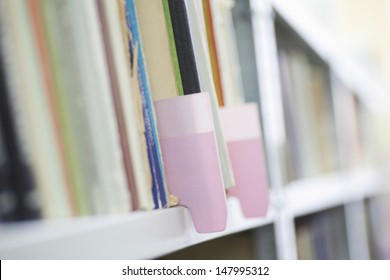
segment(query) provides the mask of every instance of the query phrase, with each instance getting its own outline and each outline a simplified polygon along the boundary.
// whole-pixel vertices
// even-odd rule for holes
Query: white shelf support
[[[281,152],[286,138],[284,126],[281,86],[276,39],[274,27],[274,18],[273,9],[270,1],[263,1],[251,0],[251,7],[253,14],[252,20],[255,37],[255,46],[260,88],[260,96],[261,108],[264,130],[268,132],[264,137],[267,155],[270,180],[270,184],[276,195],[275,203],[277,204],[275,208],[276,213],[275,228],[276,247],[278,258],[283,259],[296,259],[295,232],[294,221],[289,212],[285,211],[283,204],[283,194],[284,176],[282,168],[283,164]]]
[[[295,225],[294,214],[288,207],[288,198],[285,194],[285,190],[276,191],[273,196],[273,206],[275,209],[276,214],[275,219],[275,227],[276,247],[278,259],[287,260],[293,260],[297,259],[296,237],[295,232]]]
[[[256,60],[258,69],[260,92],[260,96],[262,120],[264,128],[267,132],[264,138],[268,163],[270,185],[274,189],[281,189],[283,185],[283,174],[281,168],[282,164],[280,151],[285,139],[282,102],[281,95],[281,90],[279,73],[275,32],[274,33],[273,14],[272,7],[269,1],[263,1],[251,0],[251,7],[253,15],[252,19],[253,29],[255,34],[254,39],[256,54]]]
[[[369,240],[367,230],[367,223],[366,219],[364,201],[353,202],[349,204],[345,205],[345,213],[348,245],[349,255],[352,260],[366,260],[370,259],[369,246]]]

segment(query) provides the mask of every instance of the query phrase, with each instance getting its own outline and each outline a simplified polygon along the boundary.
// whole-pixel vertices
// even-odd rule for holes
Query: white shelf
[[[264,68],[259,69],[262,92],[263,114],[267,142],[274,144],[268,151],[273,184],[277,186],[277,193],[271,193],[272,201],[267,218],[244,219],[238,201],[232,198],[228,198],[228,221],[226,231],[207,234],[198,234],[195,230],[188,210],[182,207],[148,212],[137,212],[124,215],[88,217],[58,220],[51,220],[10,224],[0,224],[0,259],[152,259],[203,242],[235,233],[267,225],[275,222],[275,232],[277,241],[279,258],[296,258],[294,218],[363,199],[389,191],[390,168],[330,174],[296,181],[282,189],[280,166],[277,151],[281,130],[280,92],[277,65],[276,46],[274,40],[274,33],[271,16],[268,14],[271,8],[266,1],[253,0],[252,3],[259,17],[256,18],[255,31],[263,36],[256,41],[256,46],[261,52],[262,56],[257,57]],[[381,88],[372,81],[338,50],[337,45],[316,26],[303,11],[287,1],[269,0],[273,8],[331,68],[341,80],[353,89],[369,104],[374,99],[372,94],[383,97]]]
[[[104,216],[30,222],[8,225],[2,225],[0,229],[0,259],[146,259],[155,258],[174,251],[209,240],[230,234],[254,228],[273,222],[273,214],[271,210],[265,218],[244,219],[239,204],[236,199],[228,198],[228,222],[226,230],[222,232],[206,234],[198,234],[194,228],[188,210],[182,207],[146,212],[139,212],[118,216]]]
[[[296,217],[320,211],[329,208],[356,201],[360,201],[366,198],[381,194],[385,192],[389,192],[389,186],[386,184],[390,178],[389,167],[376,170],[366,170],[333,174],[326,175],[302,180],[289,184],[286,188],[286,195],[285,199],[286,203],[287,211]]]
[[[285,187],[284,198],[274,199],[267,216],[263,218],[247,219],[243,217],[238,200],[232,198],[228,198],[228,221],[226,230],[222,232],[203,234],[199,234],[195,231],[188,210],[182,207],[146,212],[137,212],[124,215],[88,217],[59,220],[50,220],[0,225],[0,259],[151,259],[206,241],[273,223],[276,218],[276,208],[283,207],[285,212],[291,217],[296,217],[316,212],[383,193],[390,191],[386,184],[390,177],[389,167],[378,170],[342,173],[319,176],[294,182]]]

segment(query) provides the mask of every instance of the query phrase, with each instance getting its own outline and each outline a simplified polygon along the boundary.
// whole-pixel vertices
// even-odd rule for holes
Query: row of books
[[[283,89],[283,103],[285,115],[286,128],[286,132],[288,140],[288,154],[294,166],[291,177],[296,179],[315,175],[332,171],[336,169],[338,165],[337,150],[335,132],[335,126],[331,101],[332,97],[330,92],[327,88],[326,72],[318,66],[311,64],[302,52],[280,52],[280,65]]]
[[[308,260],[323,259],[349,259],[349,255],[346,228],[345,215],[343,207],[339,207],[337,208],[329,209],[319,213],[312,214],[308,216],[300,217],[295,221],[296,231],[296,240],[298,259]]]
[[[249,1],[210,0],[66,0],[14,0],[0,3],[0,182],[0,216],[2,221],[65,217],[77,215],[124,213],[135,210],[149,210],[173,206],[185,200],[169,193],[169,175],[164,168],[163,150],[160,142],[155,102],[207,92],[212,118],[212,128],[217,149],[218,170],[224,189],[229,190],[240,181],[234,175],[224,128],[219,115],[219,106],[241,106],[246,101],[258,101],[259,95],[254,57],[255,53],[251,23]],[[255,131],[260,138],[260,126]],[[243,45],[236,43],[242,38]]]
[[[388,223],[388,219],[390,212],[390,194],[384,194],[384,195],[367,199],[365,203],[366,209],[366,216],[368,231],[368,235],[370,248],[370,259],[390,259],[390,224]]]
[[[370,161],[367,157],[368,151],[367,143],[369,139],[364,139],[371,134],[370,132],[364,130],[365,111],[368,111],[359,101],[356,95],[346,87],[339,81],[335,80],[334,85],[335,114],[338,116],[338,128],[339,142],[341,147],[340,152],[340,158],[343,168],[354,169],[361,167],[365,164]]]
[[[339,168],[339,162],[336,138],[336,124],[329,68],[302,42],[281,24],[276,25],[279,58],[278,56],[280,74],[286,141],[284,148],[285,174],[285,181],[287,182],[324,173],[331,172]]]
[[[383,128],[386,122],[384,114],[364,100],[361,95],[353,90],[346,84],[340,80],[338,75],[297,34],[280,18],[276,16],[275,25],[275,30],[278,52],[279,73],[281,82],[281,99],[283,112],[285,141],[281,149],[284,164],[283,169],[285,183],[342,169],[358,169],[368,165],[373,166],[386,165],[389,159],[387,133]]]

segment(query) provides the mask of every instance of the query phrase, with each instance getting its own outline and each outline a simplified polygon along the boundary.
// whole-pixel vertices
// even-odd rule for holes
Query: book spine
[[[11,104],[13,102],[10,83],[11,77],[8,77],[6,71],[7,63],[3,45],[0,45],[0,217],[2,221],[7,221],[28,220],[40,218],[40,208],[38,203],[35,183],[30,164],[28,155],[23,147],[25,141],[20,139],[21,133],[18,133],[18,129],[17,110],[17,104]],[[0,38],[2,34],[0,30]]]
[[[10,184],[7,172],[7,168],[9,159],[8,158],[7,151],[5,143],[5,137],[2,125],[2,121],[0,118],[0,220],[2,220],[7,210],[2,201],[8,201],[7,197],[6,197],[9,187],[10,189]],[[3,84],[0,84],[0,86],[1,90],[3,88]],[[0,83],[4,81],[0,80]]]
[[[176,49],[175,40],[172,23],[168,0],[162,0],[166,25],[168,33],[170,45],[170,49],[172,62],[173,67],[176,80],[176,84],[179,96],[183,96],[184,94],[182,80],[180,72],[179,62]]]
[[[184,0],[168,0],[172,24],[173,31],[174,35],[177,54],[183,86],[184,94],[186,95],[200,92],[200,84],[199,79],[191,36],[187,13],[187,12]]]
[[[57,65],[58,77],[61,82],[64,99],[62,100],[67,104],[70,127],[75,149],[78,155],[83,155],[78,157],[79,168],[83,176],[83,185],[85,189],[86,196],[90,202],[90,213],[104,213],[101,206],[106,204],[101,202],[97,203],[96,186],[98,186],[99,172],[96,167],[98,162],[93,151],[93,147],[90,143],[91,134],[91,130],[88,124],[85,94],[81,86],[81,82],[82,78],[77,69],[79,69],[76,62],[77,58],[75,53],[74,42],[75,41],[72,30],[74,28],[70,22],[71,17],[74,23],[76,18],[70,16],[69,7],[69,3],[57,1],[45,1],[43,5],[43,13],[46,26],[51,26],[48,30],[53,38],[52,40],[55,47],[58,59]]]
[[[13,103],[18,105],[18,118],[23,125],[21,130],[22,136],[26,141],[26,148],[31,160],[32,171],[35,179],[41,205],[41,212],[42,218],[59,217],[65,217],[70,215],[69,200],[67,196],[63,170],[56,145],[52,123],[52,119],[46,101],[40,72],[36,70],[38,66],[38,60],[27,9],[27,3],[24,1],[13,1],[7,3],[3,9],[4,13],[5,30],[6,38],[4,41],[6,45],[7,60],[11,61],[7,65],[7,72],[9,77],[11,77],[11,90],[14,101]]]
[[[122,197],[128,196],[125,200],[119,199],[116,193],[127,188],[127,184],[122,152],[120,147],[120,143],[118,125],[115,116],[115,110],[111,94],[110,83],[99,20],[98,12],[95,0],[87,0],[85,1],[74,1],[73,10],[80,23],[80,29],[82,32],[77,35],[80,45],[78,54],[80,63],[80,68],[85,67],[86,71],[80,75],[86,74],[84,79],[85,85],[85,91],[87,95],[90,126],[93,132],[94,138],[90,140],[94,146],[98,161],[98,166],[100,178],[100,187],[96,189],[98,197],[101,195],[105,196],[109,205],[109,210],[111,213],[126,212],[131,208],[130,201],[129,192],[124,192]],[[77,24],[74,29],[78,31]],[[126,204],[120,205],[126,200]]]
[[[52,96],[54,108],[58,113],[60,128],[64,141],[66,154],[69,165],[75,199],[79,215],[87,215],[92,213],[92,206],[91,197],[88,191],[88,184],[86,180],[86,175],[83,171],[83,165],[77,140],[74,133],[75,129],[72,119],[72,108],[65,87],[63,72],[63,68],[61,64],[61,54],[56,37],[58,34],[56,30],[56,24],[49,24],[49,10],[48,1],[30,1],[31,13],[32,20],[42,57],[41,64],[47,80],[49,84],[48,93]]]
[[[104,9],[104,5],[103,1],[97,1],[97,4],[101,26],[108,68],[108,72],[110,79],[111,91],[116,118],[117,119],[120,142],[122,150],[123,159],[129,192],[131,194],[131,199],[132,209],[134,210],[138,209],[138,205],[136,185],[134,176],[133,171],[133,166],[131,160],[131,156],[129,144],[128,145],[127,129],[124,117],[123,109],[121,104],[122,102],[120,95],[120,90],[119,83],[117,79],[117,72],[115,67],[115,63],[113,55],[113,50],[110,43],[110,34],[106,12]]]
[[[240,70],[240,74],[242,82],[245,99],[246,102],[255,102],[260,105],[260,93],[258,81],[258,75],[255,57],[256,55],[254,40],[254,35],[253,31],[251,13],[249,0],[237,1],[232,10],[232,14],[234,25],[236,40],[236,45],[239,58]]]
[[[213,25],[213,21],[211,9],[210,2],[209,0],[202,0],[203,5],[204,17],[205,24],[209,51],[214,83],[218,100],[219,106],[223,106],[224,104],[223,91],[220,68],[219,59],[216,47],[215,34]]]
[[[142,45],[139,33],[135,8],[133,0],[126,0],[126,18],[129,31],[130,31],[129,46],[131,54],[131,66],[134,69],[136,63],[138,67],[138,74],[137,72],[142,98],[142,110],[145,126],[145,134],[147,145],[149,163],[153,179],[152,188],[155,205],[156,208],[164,207],[168,207],[167,194],[167,190],[163,170],[162,160],[157,131],[153,106],[148,81],[142,49]]]
[[[228,189],[235,185],[235,181],[230,158],[228,153],[228,149],[226,141],[222,131],[217,95],[213,79],[210,58],[207,45],[207,40],[202,3],[191,0],[186,0],[187,13],[189,21],[192,40],[194,48],[194,52],[198,70],[200,84],[202,92],[209,92],[209,94],[213,115],[215,132],[218,146],[218,150],[221,164],[225,188]]]
[[[152,190],[152,177],[147,156],[147,146],[144,132],[145,130],[144,120],[142,116],[142,102],[137,79],[134,79],[130,66],[130,53],[128,43],[128,30],[126,20],[126,12],[123,0],[118,0],[113,2],[110,0],[104,0],[107,18],[112,31],[110,32],[112,49],[118,76],[118,82],[120,89],[121,102],[127,129],[134,179],[135,179],[136,194],[131,194],[136,196],[137,204],[136,209],[154,209],[154,204]]]
[[[62,126],[62,121],[60,111],[54,91],[55,89],[51,70],[49,66],[48,49],[45,36],[44,29],[42,25],[42,17],[39,10],[39,3],[35,1],[30,0],[26,2],[28,12],[28,16],[30,20],[34,40],[34,44],[37,50],[39,63],[39,70],[42,74],[43,80],[45,97],[48,102],[49,112],[52,117],[53,121],[56,141],[59,148],[61,161],[64,168],[67,191],[70,201],[73,214],[79,214],[83,212],[84,208],[80,202],[76,195],[77,191],[76,190],[75,177],[71,167],[71,160],[68,151],[68,142],[65,136],[65,132]]]

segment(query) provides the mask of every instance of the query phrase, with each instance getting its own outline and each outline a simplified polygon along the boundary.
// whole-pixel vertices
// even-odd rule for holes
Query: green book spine
[[[170,49],[172,62],[175,76],[177,88],[180,97],[184,95],[183,87],[180,70],[179,65],[176,48],[175,41],[172,24],[171,20],[171,16],[169,8],[168,0],[162,0],[164,9],[165,20],[168,32]]]
[[[88,196],[88,191],[82,171],[82,167],[80,153],[74,134],[74,125],[71,118],[72,115],[67,92],[66,94],[64,76],[61,60],[62,59],[60,49],[58,44],[60,35],[57,29],[57,24],[54,17],[52,3],[47,0],[41,0],[40,5],[43,27],[46,34],[47,41],[48,55],[50,62],[54,87],[54,94],[60,114],[61,121],[69,163],[70,163],[70,173],[72,177],[73,189],[75,196],[77,210],[77,214],[81,216],[91,214],[91,207]]]

